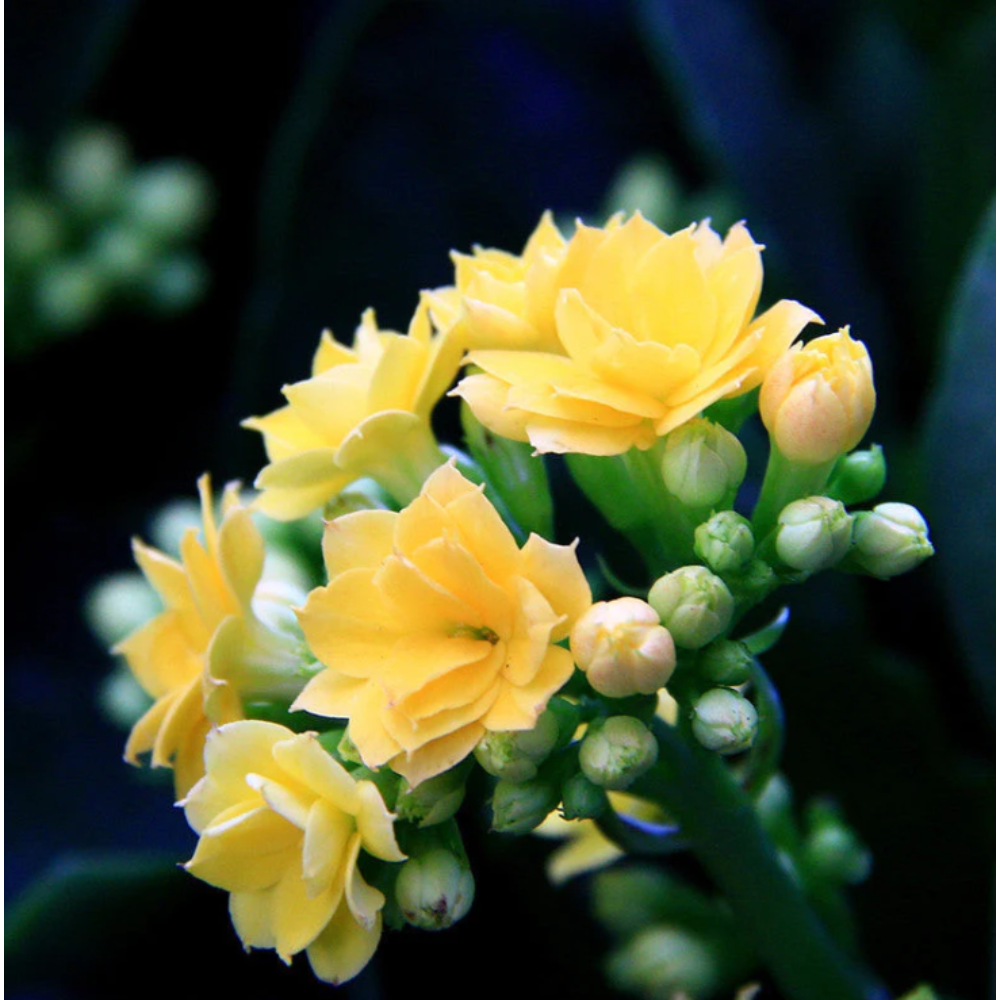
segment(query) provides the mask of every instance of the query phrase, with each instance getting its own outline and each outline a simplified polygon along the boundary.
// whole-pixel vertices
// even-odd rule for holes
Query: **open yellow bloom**
[[[591,605],[590,590],[572,547],[552,544],[533,534],[521,550],[486,496],[449,464],[432,473],[419,497],[402,511],[360,511],[329,522],[324,539],[324,556],[331,583],[313,591],[299,617],[308,645],[325,667],[308,684],[293,706],[320,715],[349,719],[349,734],[368,767],[388,764],[413,785],[442,772],[467,756],[487,731],[528,730],[575,668],[569,651],[555,644],[568,635],[577,617]]]
[[[237,486],[231,483],[223,493],[221,526],[215,525],[210,484],[207,474],[198,481],[204,527],[202,540],[193,527],[182,537],[180,562],[136,539],[133,543],[135,557],[146,578],[162,599],[165,610],[120,642],[114,651],[123,654],[136,679],[155,702],[132,729],[125,750],[125,759],[134,765],[139,755],[152,750],[152,765],[173,767],[176,795],[181,798],[203,773],[203,744],[211,726],[243,718],[240,693],[256,682],[293,671],[296,661],[284,642],[256,619],[252,604],[263,571],[264,545],[247,508],[240,503]]]
[[[427,293],[432,317],[438,329],[450,329],[466,347],[556,351],[561,350],[555,327],[554,307],[559,288],[559,276],[565,257],[567,244],[553,221],[551,214],[546,211],[520,257],[495,249],[476,248],[471,256],[455,253],[451,254],[455,267],[455,285]]]
[[[836,333],[816,338],[806,344],[796,344],[775,364],[763,385],[759,402],[761,417],[779,451],[788,459],[810,465],[827,463],[850,451],[860,443],[873,417],[876,401],[871,361],[865,345],[851,337],[846,326]]]
[[[602,229],[579,224],[559,268],[553,313],[559,351],[473,350],[467,360],[482,370],[463,379],[453,392],[466,400],[481,423],[503,436],[532,443],[539,452],[614,455],[636,447],[643,450],[714,402],[748,392],[757,386],[807,323],[820,321],[816,314],[795,301],[783,300],[755,318],[763,277],[760,249],[742,224],[732,227],[724,241],[705,223],[668,235],[637,213],[624,223],[616,216]]]
[[[305,948],[316,976],[337,984],[358,975],[373,955],[381,933],[383,894],[366,883],[357,866],[361,850],[390,863],[404,860],[393,833],[393,819],[373,782],[355,780],[320,744],[314,733],[296,734],[282,726],[260,721],[242,721],[225,725],[210,735],[205,750],[206,773],[183,802],[188,822],[201,835],[194,855],[184,867],[199,878],[230,892],[230,911],[236,931],[247,948],[274,948],[285,963]]]
[[[340,344],[324,331],[309,379],[282,388],[289,404],[267,415],[246,419],[242,426],[262,432],[270,464],[262,470],[254,485],[263,491],[255,506],[275,519],[297,519],[322,505],[356,479],[372,476],[404,504],[415,496],[426,476],[444,460],[430,427],[431,409],[454,380],[463,348],[453,336],[432,334],[426,298],[421,300],[406,335],[378,329],[373,310],[365,311],[350,349]]]

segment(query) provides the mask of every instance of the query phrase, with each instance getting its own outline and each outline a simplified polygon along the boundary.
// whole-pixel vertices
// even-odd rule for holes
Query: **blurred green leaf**
[[[996,359],[996,215],[994,199],[984,216],[957,286],[945,332],[936,391],[929,408],[924,443],[929,492],[927,512],[938,557],[933,562],[948,600],[965,659],[989,712],[995,704],[995,677],[996,539],[995,535],[996,405],[995,365]]]
[[[159,920],[179,906],[188,882],[173,860],[160,855],[72,853],[59,859],[27,889],[8,911],[5,924],[5,968],[12,984],[55,980],[61,976],[79,973],[113,961],[116,954],[126,955],[133,940],[147,925],[146,917],[154,908]]]

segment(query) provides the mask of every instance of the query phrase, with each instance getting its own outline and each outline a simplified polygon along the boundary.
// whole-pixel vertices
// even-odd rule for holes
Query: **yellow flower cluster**
[[[482,370],[465,378],[455,391],[487,427],[504,437],[530,442],[537,451],[613,455],[635,448],[644,449],[716,401],[753,390],[807,323],[820,321],[814,312],[794,301],[781,301],[755,318],[763,277],[760,249],[743,225],[736,225],[723,240],[705,223],[668,235],[637,213],[626,222],[615,216],[603,229],[580,224],[568,244],[560,246],[546,217],[528,246],[520,268],[482,252],[470,261],[458,258],[458,289],[464,305],[454,322],[473,349],[466,360]]]
[[[314,358],[311,378],[283,388],[287,405],[265,416],[246,419],[242,425],[262,433],[270,464],[261,472],[255,484],[262,492],[255,505],[270,516],[283,520],[298,519],[323,504],[361,476],[375,478],[402,504],[413,498],[429,472],[444,461],[430,428],[430,410],[453,382],[463,350],[455,336],[432,333],[426,298],[419,305],[406,335],[378,329],[372,309],[365,312],[355,334],[353,348],[343,347],[325,331]]]
[[[533,534],[521,549],[486,496],[449,464],[432,473],[418,498],[403,511],[360,511],[328,523],[322,547],[331,583],[312,592],[299,617],[308,645],[326,668],[311,679],[293,706],[317,715],[349,719],[349,735],[369,768],[389,764],[414,786],[465,759],[486,732],[531,729],[552,695],[573,673],[573,657],[558,642],[567,637],[577,617],[591,604],[590,590],[572,547],[555,545]]]
[[[394,838],[393,819],[373,782],[357,781],[320,746],[315,734],[295,734],[282,726],[256,720],[226,724],[211,734],[205,747],[206,773],[182,802],[190,825],[201,835],[195,853],[185,866],[193,875],[230,892],[230,912],[236,929],[246,948],[274,948],[285,962],[304,949],[318,978],[336,984],[354,977],[370,960],[380,937],[384,895],[365,881],[357,865],[361,850],[391,863],[406,860]]]
[[[284,640],[263,626],[251,606],[263,572],[264,543],[233,483],[223,493],[221,527],[215,523],[209,477],[199,479],[203,527],[202,539],[193,527],[182,537],[179,562],[135,539],[133,549],[138,564],[164,604],[164,611],[120,642],[114,650],[123,655],[140,685],[155,701],[133,728],[125,749],[126,761],[137,763],[139,755],[151,751],[153,766],[173,767],[176,795],[181,798],[203,773],[203,747],[210,727],[243,718],[240,694],[248,692],[263,674],[271,687],[275,676],[296,668],[297,662]]]

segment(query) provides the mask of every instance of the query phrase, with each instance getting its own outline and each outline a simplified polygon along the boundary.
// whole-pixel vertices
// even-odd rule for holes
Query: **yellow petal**
[[[494,685],[505,659],[506,650],[503,642],[493,646],[483,642],[485,652],[479,659],[456,667],[419,686],[413,685],[413,692],[395,698],[393,705],[408,718],[415,722],[442,711],[459,707],[477,699]]]
[[[528,442],[526,426],[531,414],[508,407],[509,384],[486,374],[474,374],[461,380],[450,394],[464,399],[478,420],[498,435],[512,440]]]
[[[250,614],[250,603],[262,573],[265,557],[263,540],[252,520],[248,509],[233,510],[225,517],[219,533],[219,556],[224,577],[233,596],[241,607],[243,614]]]
[[[373,928],[385,901],[384,895],[366,882],[357,867],[357,862],[362,840],[360,833],[355,833],[347,845],[345,864],[346,877],[344,898],[350,911],[359,924],[368,929]]]
[[[230,895],[229,911],[235,929],[245,948],[273,948],[275,944],[275,937],[273,915],[273,888],[249,892],[235,892]]]
[[[486,731],[482,723],[474,722],[440,738],[431,741],[413,750],[404,756],[394,758],[391,763],[393,770],[401,774],[413,788],[423,781],[447,770],[466,758],[473,750]]]
[[[351,350],[334,339],[330,331],[324,330],[321,336],[320,343],[314,355],[311,372],[314,377],[338,365],[356,363],[357,359]]]
[[[396,512],[381,510],[366,510],[344,515],[325,524],[322,547],[326,569],[331,579],[345,570],[360,568],[376,568],[384,557],[392,551],[394,529],[399,516]]]
[[[307,426],[300,415],[289,405],[278,409],[263,417],[251,417],[242,421],[241,426],[247,429],[254,430],[264,435],[264,443],[266,452],[270,461],[275,462],[289,458],[303,451],[308,451],[329,447],[329,443],[319,433]]]
[[[428,361],[428,348],[411,337],[397,336],[390,340],[380,361],[371,378],[365,416],[385,410],[410,410],[414,405]]]
[[[134,558],[148,581],[157,592],[166,607],[177,608],[189,604],[191,599],[186,576],[180,563],[159,551],[146,545],[140,539],[132,539],[132,549]]]
[[[360,364],[333,368],[321,375],[284,387],[283,392],[298,418],[328,446],[337,447],[354,426],[368,414],[367,403],[371,373]]]
[[[172,697],[168,695],[160,698],[151,706],[135,724],[128,738],[124,752],[124,759],[131,764],[138,764],[138,755],[148,752],[152,749],[157,734],[164,718],[171,705]]]
[[[307,954],[314,974],[322,981],[337,985],[347,982],[359,974],[374,955],[381,935],[381,917],[377,919],[371,928],[365,928],[356,922],[346,906],[340,905],[323,931],[307,948]]]
[[[393,555],[387,558],[376,572],[373,581],[381,596],[383,606],[396,622],[401,632],[436,630],[446,634],[459,624],[479,627],[485,624],[478,611],[451,593],[403,556]]]
[[[331,669],[325,669],[310,680],[291,706],[292,711],[304,710],[316,715],[334,718],[351,718],[357,710],[359,700],[363,700],[369,684],[368,680],[349,678]]]
[[[608,428],[590,426],[547,418],[531,418],[526,421],[528,440],[539,454],[579,453],[600,456],[623,454],[634,446],[645,451],[655,443],[656,437],[652,427],[645,423],[629,427]]]
[[[405,860],[406,856],[401,851],[396,841],[393,826],[393,816],[387,808],[377,787],[370,781],[359,781],[356,785],[360,806],[356,819],[362,845],[366,852],[385,861],[394,862]]]
[[[377,683],[367,683],[357,699],[348,729],[348,733],[360,753],[365,764],[373,769],[381,766],[401,752],[402,747],[390,733],[386,727],[385,720],[389,711],[385,693]]]
[[[258,891],[276,885],[288,869],[297,865],[301,833],[265,806],[244,812],[237,820],[215,835],[208,831],[200,837],[194,856],[184,867],[189,873],[210,884],[234,892]]]
[[[317,799],[312,805],[305,831],[302,850],[302,869],[308,895],[313,896],[334,888],[334,882],[339,871],[343,869],[349,841],[355,833],[355,825],[351,817],[328,801]],[[338,898],[334,905],[340,903]]]
[[[305,830],[314,797],[309,791],[286,780],[273,780],[254,773],[247,773],[245,782],[252,789],[260,793],[270,809],[296,827],[301,831]]]
[[[339,894],[332,889],[310,897],[299,867],[292,867],[287,870],[284,876],[272,890],[272,914],[275,942],[274,947],[283,961],[307,947],[320,933],[331,919],[339,901]]]
[[[592,604],[590,587],[576,555],[576,543],[569,545],[556,545],[533,533],[521,551],[521,572],[542,594],[557,616],[565,616],[565,621],[554,629],[554,642],[569,635],[573,622]]]
[[[414,692],[421,692],[438,679],[468,664],[478,664],[491,654],[493,647],[489,641],[466,637],[429,632],[405,634],[399,638],[390,659],[378,667],[378,681],[384,689],[390,705],[397,705]]]
[[[580,821],[579,825],[587,825],[587,830],[574,837],[567,843],[556,849],[549,857],[546,864],[546,873],[553,884],[558,885],[579,874],[605,867],[624,855],[624,852],[604,837],[592,821]]]
[[[355,813],[359,805],[354,781],[342,765],[323,749],[315,735],[306,733],[276,744],[273,751],[274,759],[290,777],[320,798],[330,803],[345,813]]]

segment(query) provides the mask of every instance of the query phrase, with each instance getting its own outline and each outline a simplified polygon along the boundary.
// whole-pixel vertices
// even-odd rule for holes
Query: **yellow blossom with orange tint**
[[[322,546],[330,583],[313,591],[299,617],[309,647],[326,668],[311,679],[293,706],[318,715],[349,719],[348,733],[369,768],[389,764],[414,786],[465,759],[485,733],[531,729],[551,697],[575,670],[570,652],[556,643],[567,637],[577,617],[591,605],[590,590],[572,546],[555,545],[533,534],[521,549],[484,493],[449,464],[432,473],[418,498],[401,512],[361,510],[328,523]]]
[[[432,318],[439,329],[449,329],[467,348],[495,348],[560,351],[555,325],[554,307],[559,288],[559,277],[566,252],[567,243],[554,223],[551,214],[546,211],[520,256],[495,249],[475,248],[472,255],[452,253],[452,260],[455,266],[455,285],[427,293]]]
[[[274,948],[285,963],[304,949],[318,978],[340,984],[356,976],[371,959],[380,938],[384,895],[365,881],[357,865],[362,851],[390,863],[406,860],[394,838],[393,819],[373,782],[357,780],[323,748],[314,733],[296,734],[282,726],[262,721],[240,721],[223,726],[209,736],[205,751],[205,775],[182,802],[190,825],[201,835],[196,850],[185,868],[196,877],[230,892],[230,915],[245,948]]]
[[[402,504],[413,498],[428,474],[444,461],[430,426],[431,410],[451,384],[459,366],[462,348],[455,336],[432,333],[426,296],[417,308],[406,335],[378,328],[373,310],[365,311],[350,348],[340,344],[326,331],[314,357],[311,378],[283,387],[287,405],[265,416],[246,419],[242,426],[261,432],[270,463],[260,473],[254,485],[262,491],[255,506],[278,520],[296,519],[323,505],[353,481],[366,476],[376,479]]]
[[[115,652],[122,654],[139,683],[155,702],[133,727],[125,748],[125,759],[135,765],[139,755],[151,751],[152,766],[173,767],[176,795],[181,798],[202,775],[204,741],[212,726],[242,718],[241,694],[262,683],[269,692],[286,686],[299,665],[290,648],[290,639],[273,634],[256,618],[252,605],[264,566],[264,544],[247,508],[240,501],[236,483],[227,486],[222,497],[222,523],[217,526],[213,511],[210,481],[206,474],[198,482],[202,510],[203,538],[191,527],[180,542],[180,562],[136,539],[132,544],[137,563],[163,602],[165,610],[117,644]]]
[[[579,224],[565,251],[551,299],[558,349],[544,352],[502,349],[474,349],[466,359],[481,370],[463,379],[453,393],[465,399],[481,423],[502,436],[532,443],[538,452],[615,455],[635,447],[643,450],[720,399],[735,397],[756,388],[807,323],[820,321],[816,313],[796,302],[785,299],[755,317],[763,280],[760,249],[742,223],[732,228],[724,240],[705,222],[668,235],[637,213],[624,223],[617,215],[602,229]],[[474,325],[474,313],[468,313],[466,325]]]
[[[836,333],[816,338],[805,344],[796,344],[775,364],[762,387],[759,402],[761,417],[777,448],[788,460],[816,466],[832,461],[856,447],[864,436],[873,417],[876,401],[871,362],[865,344],[850,337],[849,328],[845,327]]]

